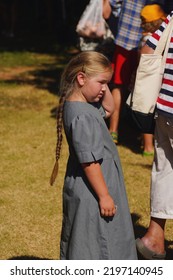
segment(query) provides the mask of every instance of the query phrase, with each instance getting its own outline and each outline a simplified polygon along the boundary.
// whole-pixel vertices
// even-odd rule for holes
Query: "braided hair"
[[[84,73],[89,77],[108,71],[112,72],[112,67],[109,59],[102,54],[98,52],[92,51],[86,51],[82,52],[71,59],[65,68],[62,74],[60,84],[60,97],[59,104],[57,112],[57,133],[56,156],[56,161],[52,173],[50,180],[50,184],[53,185],[58,173],[58,162],[59,160],[63,137],[62,135],[63,123],[63,111],[65,100],[73,93],[75,89],[78,89],[77,79],[77,75],[80,71]]]

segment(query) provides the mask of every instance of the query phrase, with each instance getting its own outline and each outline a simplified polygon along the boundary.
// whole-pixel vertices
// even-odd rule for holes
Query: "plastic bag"
[[[102,0],[90,0],[90,1],[83,13],[77,25],[76,30],[76,31],[80,36],[90,38],[100,38],[104,36],[105,32],[105,27],[104,20],[102,14],[103,7],[102,6]]]

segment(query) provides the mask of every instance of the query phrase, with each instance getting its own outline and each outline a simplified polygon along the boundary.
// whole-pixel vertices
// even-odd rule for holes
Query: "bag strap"
[[[164,50],[164,55],[166,55],[168,51],[170,41],[173,29],[173,18],[171,18],[168,24],[162,34],[154,52],[154,54],[158,54],[162,55],[162,54]]]

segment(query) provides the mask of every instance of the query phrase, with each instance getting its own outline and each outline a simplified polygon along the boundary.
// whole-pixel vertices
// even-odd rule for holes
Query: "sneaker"
[[[116,132],[110,132],[110,134],[114,143],[117,144],[118,144],[118,133]]]

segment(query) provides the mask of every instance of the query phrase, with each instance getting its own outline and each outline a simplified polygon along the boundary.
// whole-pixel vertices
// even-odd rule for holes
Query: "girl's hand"
[[[113,216],[115,215],[117,207],[114,202],[112,198],[109,194],[108,194],[104,196],[99,199],[99,203],[101,215],[104,216],[108,217]]]

